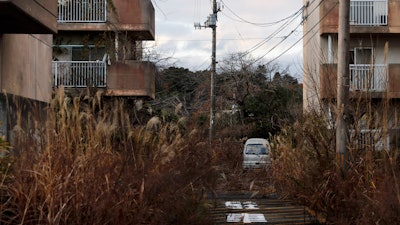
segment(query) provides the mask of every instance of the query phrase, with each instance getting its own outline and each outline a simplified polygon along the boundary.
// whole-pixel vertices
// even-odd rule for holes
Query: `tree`
[[[244,106],[245,118],[246,123],[254,123],[254,128],[251,135],[253,136],[268,137],[270,133],[273,135],[279,132],[283,126],[294,123],[296,119],[296,115],[301,112],[302,102],[302,92],[300,84],[288,84],[287,82],[283,82],[264,89],[253,96],[248,96],[245,100]]]
[[[192,110],[192,105],[196,105],[193,102],[196,96],[196,90],[202,81],[201,74],[192,72],[188,69],[180,67],[170,67],[159,72],[156,83],[156,99],[151,102],[152,109],[157,113],[164,118],[169,118],[169,120],[177,119],[178,115],[182,116],[186,116],[190,114]]]
[[[217,111],[226,111],[232,108],[232,106],[237,106],[239,110],[239,125],[252,127],[250,131],[243,135],[251,136],[268,137],[269,133],[274,134],[280,131],[281,127],[286,124],[294,121],[295,115],[301,111],[302,107],[302,90],[296,78],[289,75],[286,70],[282,70],[277,64],[254,64],[252,59],[249,55],[241,53],[230,54],[226,59],[219,63],[220,67],[217,77]]]
[[[254,95],[261,90],[263,85],[266,85],[267,80],[265,75],[266,69],[265,65],[253,65],[252,60],[249,56],[243,53],[236,53],[230,55],[221,62],[218,76],[217,77],[217,104],[220,110],[230,109],[234,106],[238,107],[242,111],[245,99],[249,96]],[[243,118],[240,116],[242,121]],[[243,115],[241,112],[240,115]]]

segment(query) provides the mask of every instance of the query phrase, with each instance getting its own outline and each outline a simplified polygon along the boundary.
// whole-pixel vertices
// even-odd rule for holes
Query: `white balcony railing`
[[[387,87],[387,69],[386,65],[380,64],[352,64],[349,66],[350,70],[350,91],[364,91],[377,92],[386,91]]]
[[[54,80],[54,87],[63,86],[69,88],[99,87],[106,87],[106,63],[102,61],[53,61],[52,65],[52,69]]]
[[[102,23],[106,22],[107,18],[107,0],[58,0],[58,22],[61,23]]]
[[[390,137],[388,134],[384,135],[382,130],[380,129],[363,129],[359,131],[351,130],[350,131],[350,137],[351,143],[353,143],[354,148],[362,150],[367,149],[379,151],[385,150],[389,150],[390,146]]]
[[[367,26],[383,26],[388,24],[388,4],[387,0],[350,0],[350,25]]]

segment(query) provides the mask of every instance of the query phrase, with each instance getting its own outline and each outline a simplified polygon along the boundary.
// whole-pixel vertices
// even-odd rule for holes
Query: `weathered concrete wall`
[[[8,34],[4,34],[0,40],[0,88],[2,92],[40,101],[45,102],[50,102],[52,90],[51,80],[52,80],[51,66],[52,58],[52,35]]]
[[[57,0],[0,0],[0,33],[33,33],[48,34],[57,32]]]
[[[388,84],[388,97],[391,98],[400,98],[400,64],[390,64],[388,69],[389,73]]]
[[[154,64],[149,62],[131,61],[126,61],[123,63],[114,63],[108,67],[107,74],[107,90],[106,94],[110,96],[147,96],[155,99],[155,68]]]

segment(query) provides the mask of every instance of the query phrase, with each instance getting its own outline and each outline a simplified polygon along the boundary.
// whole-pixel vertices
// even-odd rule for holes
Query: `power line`
[[[209,42],[209,40],[207,39],[158,39],[156,40],[161,42],[165,41],[180,42]],[[238,41],[243,40],[243,38],[220,38],[219,41]],[[247,40],[265,40],[265,38],[263,37],[252,37],[248,38],[244,38]],[[280,37],[274,37],[277,38],[283,38],[286,36],[282,36]]]
[[[262,41],[258,43],[244,53],[249,54],[260,48],[260,47],[264,45],[269,41],[276,37],[279,33],[288,27],[297,17],[293,17],[292,19],[288,21],[284,24],[279,27],[278,29],[273,32],[267,37]],[[287,35],[283,37],[287,37],[289,35]]]
[[[290,50],[302,40],[317,26],[318,26],[325,17],[335,8],[338,3],[331,7],[323,17],[321,17],[319,21],[312,27],[299,39],[288,48],[277,56],[271,60],[270,60],[266,63],[269,64],[281,57],[281,56],[285,54]],[[309,15],[310,15],[321,5],[324,0],[321,0],[317,6],[313,9]],[[253,62],[255,63],[260,60],[266,56],[266,54],[265,54],[261,57],[260,57]],[[312,39],[308,39],[305,43],[306,44]],[[314,3],[315,0],[313,0]]]
[[[282,43],[286,40],[293,34],[295,30],[293,30],[279,42],[264,54],[260,57],[254,61],[254,63],[258,61],[263,58],[272,51],[276,48]],[[298,43],[300,41],[298,41],[293,45],[292,46],[292,47]],[[300,24],[295,28],[297,29],[301,24]],[[280,56],[283,55],[281,52]],[[301,40],[300,38],[299,40]]]
[[[221,13],[223,14],[229,18],[234,21],[239,22],[250,24],[256,26],[264,27],[271,26],[278,24],[282,22],[290,19],[295,16],[300,12],[302,11],[302,8],[291,15],[289,15],[289,16],[279,20],[271,22],[263,23],[252,22],[243,18],[236,13],[222,0],[221,1],[221,3],[225,4],[223,6],[229,11],[236,17],[239,19],[235,19],[229,16],[225,13]]]
[[[288,48],[277,56],[271,60],[270,60],[265,64],[270,64],[285,54],[301,41],[313,31],[315,27],[319,25],[326,16],[337,6],[338,2],[332,6],[326,13],[326,14],[321,17],[320,18],[318,22],[311,27],[307,32],[303,34],[301,38],[300,38]],[[309,14],[310,15],[321,5],[324,0],[321,0],[319,3]],[[248,64],[250,65],[247,66],[251,66],[253,65],[264,57],[265,57],[265,55],[262,57],[260,57],[256,60]],[[310,37],[307,41],[306,39],[305,45],[307,45],[311,39]],[[319,30],[315,31],[315,32],[319,32],[317,31]],[[313,34],[314,35],[316,33],[313,33]],[[313,0],[314,3],[315,0]]]

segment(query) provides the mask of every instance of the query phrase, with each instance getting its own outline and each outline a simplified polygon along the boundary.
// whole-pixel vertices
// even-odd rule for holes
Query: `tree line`
[[[260,63],[254,64],[251,59],[240,53],[230,55],[218,63],[215,86],[216,100],[216,122],[217,136],[229,135],[234,137],[255,136],[267,138],[280,132],[281,127],[292,124],[302,111],[302,85],[287,69],[283,69],[277,64],[272,65]],[[166,120],[177,120],[180,116],[191,117],[196,124],[207,129],[210,109],[210,71],[206,70],[200,71],[192,71],[187,68],[170,66],[159,71],[156,81],[156,98],[150,104],[154,112]]]

